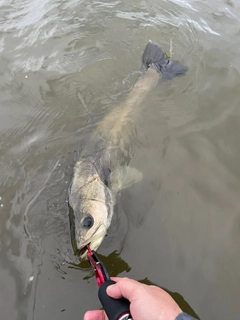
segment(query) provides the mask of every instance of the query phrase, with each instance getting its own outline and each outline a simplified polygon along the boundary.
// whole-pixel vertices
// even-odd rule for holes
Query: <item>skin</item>
[[[124,297],[130,301],[130,311],[132,316],[134,320],[146,320],[150,319],[161,320],[175,320],[176,318],[182,311],[178,305],[169,294],[160,288],[159,287],[142,284],[134,280],[127,278],[111,278],[118,283],[107,287],[107,294],[111,297],[117,299]],[[93,310],[85,313],[84,320],[108,320],[108,318],[103,310]]]

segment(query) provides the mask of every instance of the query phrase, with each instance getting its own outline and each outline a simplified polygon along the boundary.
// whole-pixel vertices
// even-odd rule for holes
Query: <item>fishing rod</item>
[[[88,260],[92,269],[95,274],[96,280],[99,288],[98,292],[98,296],[101,303],[109,319],[110,320],[133,320],[130,311],[130,303],[126,298],[114,299],[107,295],[106,291],[108,286],[116,283],[115,281],[111,280],[107,270],[105,266],[99,259],[95,251],[90,249],[90,246],[87,245],[87,250],[88,250],[87,254]]]

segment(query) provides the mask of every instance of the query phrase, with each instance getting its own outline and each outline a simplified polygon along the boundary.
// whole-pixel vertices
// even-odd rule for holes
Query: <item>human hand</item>
[[[132,316],[134,320],[146,320],[150,319],[161,320],[175,320],[176,318],[182,311],[178,305],[167,292],[160,288],[155,286],[151,286],[143,284],[131,279],[127,278],[110,278],[117,283],[112,285],[107,288],[107,294],[111,297],[117,299],[124,297],[130,301],[130,311]],[[108,318],[103,310],[95,310],[86,312],[84,316],[84,320],[108,320]]]

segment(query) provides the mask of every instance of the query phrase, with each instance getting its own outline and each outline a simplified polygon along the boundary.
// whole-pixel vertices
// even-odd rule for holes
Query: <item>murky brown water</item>
[[[52,319],[81,319],[86,310],[100,307],[97,295],[97,286],[86,263],[79,264],[73,255],[70,242],[66,202],[68,186],[78,151],[100,119],[122,100],[137,78],[143,49],[149,39],[155,40],[168,54],[189,66],[188,75],[159,84],[140,108],[136,122],[139,142],[130,163],[144,173],[144,181],[123,192],[110,232],[99,251],[111,274],[130,277],[159,285],[171,291],[184,309],[198,315],[200,319],[239,319],[240,248],[240,149],[239,145],[240,127],[240,79],[240,5],[237,0],[229,1],[156,1],[100,1],[0,0],[0,128],[1,132],[0,183],[0,305],[1,319]]]

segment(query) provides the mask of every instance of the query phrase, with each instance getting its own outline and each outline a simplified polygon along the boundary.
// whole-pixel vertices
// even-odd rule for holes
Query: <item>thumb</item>
[[[123,279],[118,279],[117,283],[109,286],[106,291],[107,291],[107,294],[111,297],[117,299],[124,297],[130,301],[130,303],[134,296],[136,291],[141,285],[140,283],[134,280],[127,278],[121,278]]]

